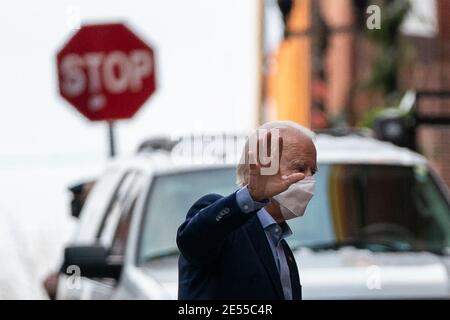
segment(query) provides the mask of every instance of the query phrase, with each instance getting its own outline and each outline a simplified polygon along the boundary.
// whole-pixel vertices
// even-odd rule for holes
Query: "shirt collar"
[[[275,226],[279,226],[281,229],[281,236],[279,236],[279,240],[286,238],[292,235],[292,231],[286,222],[282,222],[282,223],[278,225],[274,219],[267,211],[264,207],[258,211],[257,215],[260,222],[265,231],[267,231],[272,234],[275,230]]]

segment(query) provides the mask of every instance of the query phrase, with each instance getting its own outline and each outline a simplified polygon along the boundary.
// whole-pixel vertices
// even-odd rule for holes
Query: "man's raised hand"
[[[251,145],[248,154],[248,183],[247,187],[252,198],[256,201],[268,199],[288,189],[290,185],[299,181],[305,178],[304,173],[296,173],[281,175],[280,170],[280,164],[282,156],[283,146],[283,141],[282,137],[278,137],[278,143],[275,143],[272,147],[272,132],[269,131],[261,142],[258,136],[256,155],[255,154],[255,150],[252,150]],[[269,163],[261,163],[261,147],[265,149],[269,159]],[[273,165],[275,160],[277,166],[275,171],[269,170],[270,171],[264,170],[264,169]],[[273,158],[278,156],[278,160]],[[271,129],[275,131],[280,129]],[[272,174],[267,174],[269,171]]]

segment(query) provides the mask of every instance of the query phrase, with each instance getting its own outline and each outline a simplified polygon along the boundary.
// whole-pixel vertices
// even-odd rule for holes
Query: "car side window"
[[[99,229],[105,216],[105,212],[107,212],[110,205],[111,201],[116,193],[118,188],[123,180],[124,172],[115,168],[110,168],[95,181],[95,184],[84,205],[80,216],[80,220],[76,237],[76,241],[83,242],[91,242],[98,238]]]
[[[105,246],[108,247],[112,244],[113,238],[118,224],[125,211],[129,208],[132,202],[131,198],[135,197],[136,182],[137,182],[139,174],[137,171],[129,171],[123,178],[108,206],[97,234],[98,241]]]
[[[129,232],[129,229],[134,210],[137,201],[138,195],[137,193],[131,201],[130,205],[124,209],[119,219],[114,235],[112,243],[110,250],[110,255],[120,256],[124,256]]]
[[[142,189],[144,182],[143,176],[137,175],[129,192],[128,197],[122,208],[122,209],[114,234],[110,250],[110,255],[120,256],[124,256],[129,232],[130,225],[133,215],[135,208],[136,203],[138,199],[141,194],[143,189]]]

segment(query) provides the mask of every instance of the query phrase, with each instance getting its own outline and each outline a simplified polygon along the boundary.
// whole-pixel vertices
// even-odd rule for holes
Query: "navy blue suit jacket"
[[[179,228],[177,234],[177,245],[181,252],[179,260],[179,282],[178,299],[184,299],[284,299],[280,277],[267,238],[260,222],[255,212],[249,213],[242,212],[236,200],[236,193],[226,197],[215,194],[206,195],[197,201],[189,210],[185,221]],[[282,241],[290,270],[293,299],[301,299],[301,287],[297,268],[294,257],[286,242]]]

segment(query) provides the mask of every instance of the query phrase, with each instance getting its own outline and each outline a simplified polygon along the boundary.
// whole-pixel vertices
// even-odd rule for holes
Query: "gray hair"
[[[253,136],[257,135],[257,131],[261,129],[267,130],[278,129],[291,129],[295,130],[300,133],[309,138],[313,141],[315,138],[315,133],[309,129],[297,123],[290,121],[272,121],[266,123],[262,125],[249,136]],[[237,166],[236,175],[236,182],[238,186],[243,186],[246,184],[245,177],[247,173],[248,167],[248,163],[247,156],[249,145],[249,138],[247,138],[244,148],[243,148],[240,160]]]

